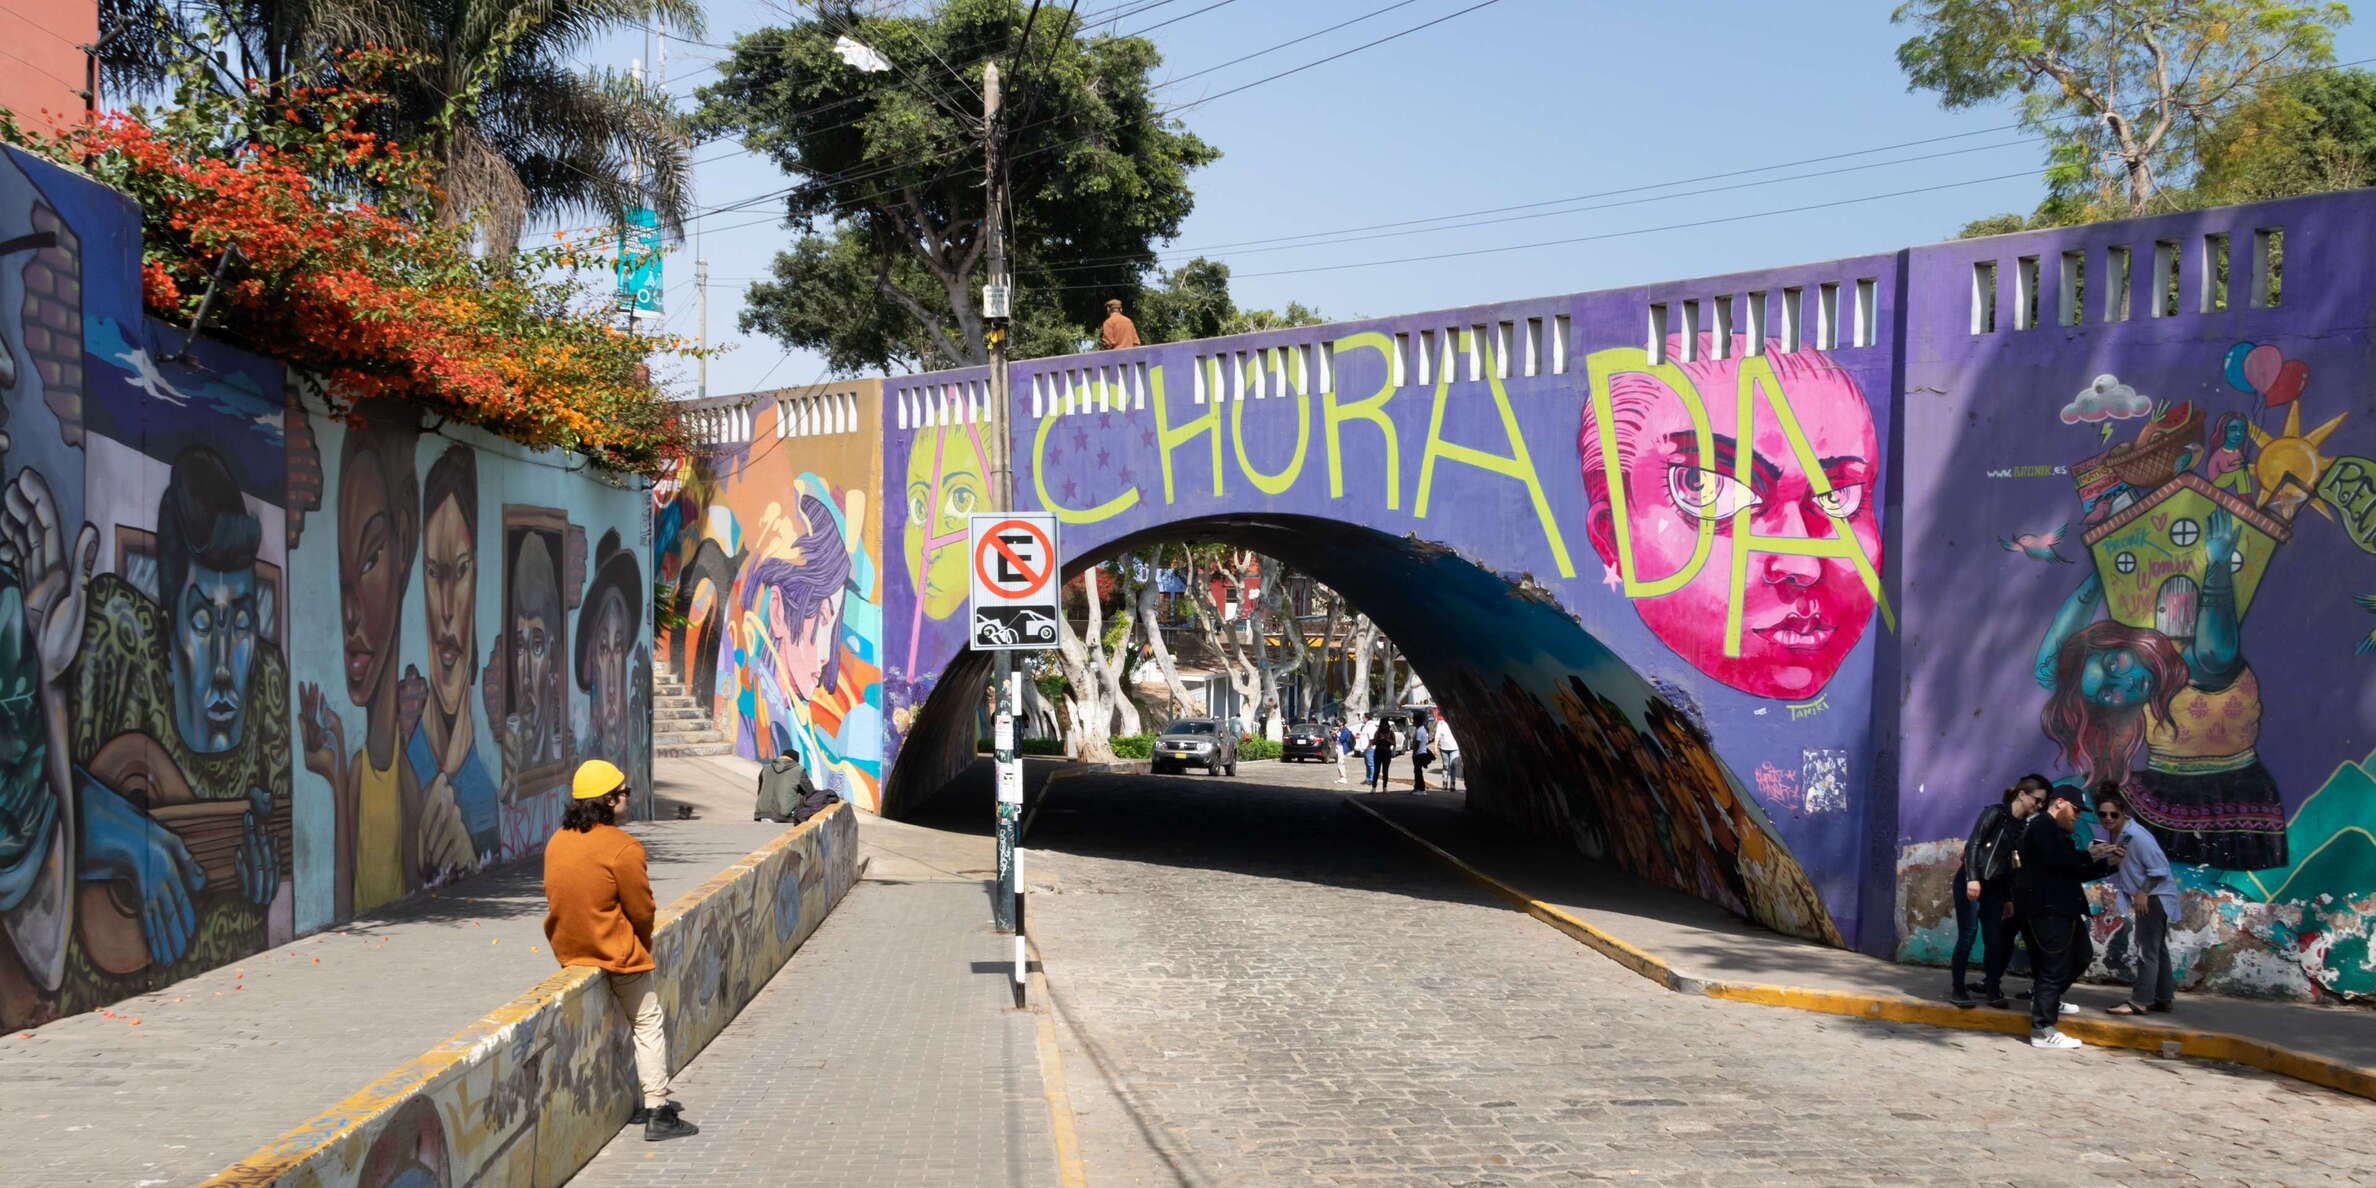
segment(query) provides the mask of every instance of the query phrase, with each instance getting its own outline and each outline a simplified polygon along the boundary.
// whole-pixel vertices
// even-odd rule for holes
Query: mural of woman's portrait
[[[1595,353],[1593,397],[1583,414],[1578,440],[1593,546],[1652,634],[1699,670],[1733,688],[1761,697],[1810,698],[1825,687],[1862,635],[1876,608],[1882,536],[1876,514],[1880,458],[1874,422],[1855,379],[1819,351],[1784,352],[1770,340],[1763,355],[1744,358],[1748,340],[1735,335],[1727,358],[1714,358],[1715,340],[1703,336],[1696,360],[1652,365],[1637,347]],[[1684,358],[1679,337],[1668,344],[1669,358]]]
[[[641,569],[631,551],[621,546],[616,529],[603,534],[595,551],[594,576],[579,613],[574,669],[576,686],[588,695],[589,727],[585,758],[604,758],[630,770],[637,720],[636,656],[643,605]]]
[[[740,714],[751,736],[746,743],[752,754],[775,755],[789,748],[814,761],[814,743],[804,747],[808,702],[834,687],[840,655],[840,624],[852,569],[850,552],[833,508],[815,495],[803,495],[792,523],[793,542],[780,554],[767,556],[753,564],[740,585],[735,632],[756,697]]]
[[[562,573],[567,527],[561,510],[507,505],[504,530],[504,599],[508,629],[499,649],[505,669],[497,711],[501,719],[510,795],[516,799],[560,784],[571,752],[563,676],[568,653]]]
[[[912,441],[906,467],[906,518],[901,541],[911,585],[917,592],[922,614],[936,620],[948,618],[962,606],[969,590],[965,544],[973,511],[987,509],[987,475],[979,426],[969,423],[921,430]]]
[[[419,533],[418,485],[413,460],[418,434],[416,415],[408,408],[365,401],[346,430],[336,482],[340,617],[346,699],[365,712],[363,743],[349,754],[343,717],[332,710],[318,685],[305,684],[300,700],[307,768],[329,780],[338,795],[337,868],[352,875],[336,882],[340,916],[392,901],[419,885],[419,847],[414,828],[420,817],[420,788],[407,766],[398,762],[400,737],[397,657],[401,646],[402,606],[412,574]]]
[[[422,712],[404,747],[413,780],[423,789],[422,851],[426,865],[434,872],[463,872],[495,857],[500,841],[499,791],[483,760],[471,709],[471,693],[478,676],[476,606],[480,568],[478,540],[479,512],[476,451],[458,442],[448,447],[427,470],[422,497],[422,608],[429,669]]]

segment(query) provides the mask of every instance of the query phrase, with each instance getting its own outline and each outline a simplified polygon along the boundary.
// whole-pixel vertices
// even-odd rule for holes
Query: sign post
[[[1020,701],[1020,678],[1012,665],[1012,653],[1056,646],[1060,608],[1059,553],[1055,518],[1049,513],[983,513],[970,518],[969,551],[970,587],[966,621],[972,648],[995,653],[996,710],[993,735],[997,791],[998,889],[993,898],[994,926],[1020,938],[1018,900],[1021,890],[1015,847],[1023,796],[1023,773],[1016,751],[1015,713]]]

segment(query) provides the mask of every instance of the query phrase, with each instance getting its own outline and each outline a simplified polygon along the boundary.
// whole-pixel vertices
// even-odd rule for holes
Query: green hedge
[[[1281,744],[1262,737],[1248,737],[1240,740],[1238,756],[1240,760],[1266,760],[1279,758],[1281,753]]]
[[[1117,736],[1110,739],[1110,745],[1116,757],[1126,759],[1146,759],[1151,757],[1154,735],[1147,732],[1133,735]]]

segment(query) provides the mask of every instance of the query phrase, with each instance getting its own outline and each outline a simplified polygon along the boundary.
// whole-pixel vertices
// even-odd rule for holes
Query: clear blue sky
[[[1197,207],[1166,256],[1173,263],[1205,248],[1584,195],[1608,195],[1572,205],[1633,204],[1460,229],[1280,250],[1202,250],[1232,265],[1240,305],[1275,307],[1299,300],[1333,318],[1378,315],[1836,257],[1946,238],[1970,218],[2035,205],[2041,149],[2010,130],[2010,107],[1946,113],[1928,93],[1908,93],[1892,53],[1907,31],[1888,22],[1891,0],[1827,0],[1819,5],[1728,2],[1642,4],[1620,0],[1502,0],[1467,16],[1184,112],[1179,118],[1224,155],[1192,177]],[[735,347],[709,367],[712,395],[822,380],[820,360],[735,330],[742,289],[791,238],[761,207],[706,219],[700,251],[710,262],[709,334]],[[1185,16],[1148,34],[1164,54],[1158,79],[1189,73],[1384,7],[1393,0],[1235,0],[1190,17],[1216,0],[1175,0],[1118,23],[1122,33]],[[1468,7],[1477,0],[1417,0],[1393,11],[1158,93],[1169,104],[1190,102]],[[768,164],[719,144],[696,152],[699,204],[717,206],[789,184]],[[1447,260],[1264,276],[1253,275],[1622,232],[1712,219],[1737,221]],[[727,0],[709,6],[708,42],[785,21],[781,4]],[[690,334],[696,320],[691,244],[668,257],[669,327]],[[1607,193],[1966,132],[1962,138],[1684,186]],[[670,91],[689,95],[722,51],[670,41]],[[1775,217],[1737,216],[2011,175],[2015,177]],[[2376,31],[2360,25],[2338,36],[2338,59],[2376,58]],[[642,52],[637,38],[605,45],[617,65]],[[1084,13],[1112,7],[1114,0],[1082,0]]]

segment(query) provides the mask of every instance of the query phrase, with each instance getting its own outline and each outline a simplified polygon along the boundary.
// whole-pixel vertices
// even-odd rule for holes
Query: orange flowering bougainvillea
[[[592,252],[566,245],[509,255],[475,253],[472,228],[434,217],[434,155],[375,134],[368,126],[387,101],[368,84],[398,56],[366,50],[341,61],[338,86],[247,85],[241,95],[184,86],[175,109],[110,113],[54,135],[15,133],[33,149],[128,193],[143,208],[143,291],[150,311],[169,320],[192,320],[226,252],[235,249],[207,317],[206,329],[325,379],[337,400],[401,399],[527,445],[572,450],[615,470],[658,476],[681,454],[685,437],[670,404],[650,378],[653,358],[696,354],[687,342],[621,326],[603,284],[586,279],[606,263]]]

